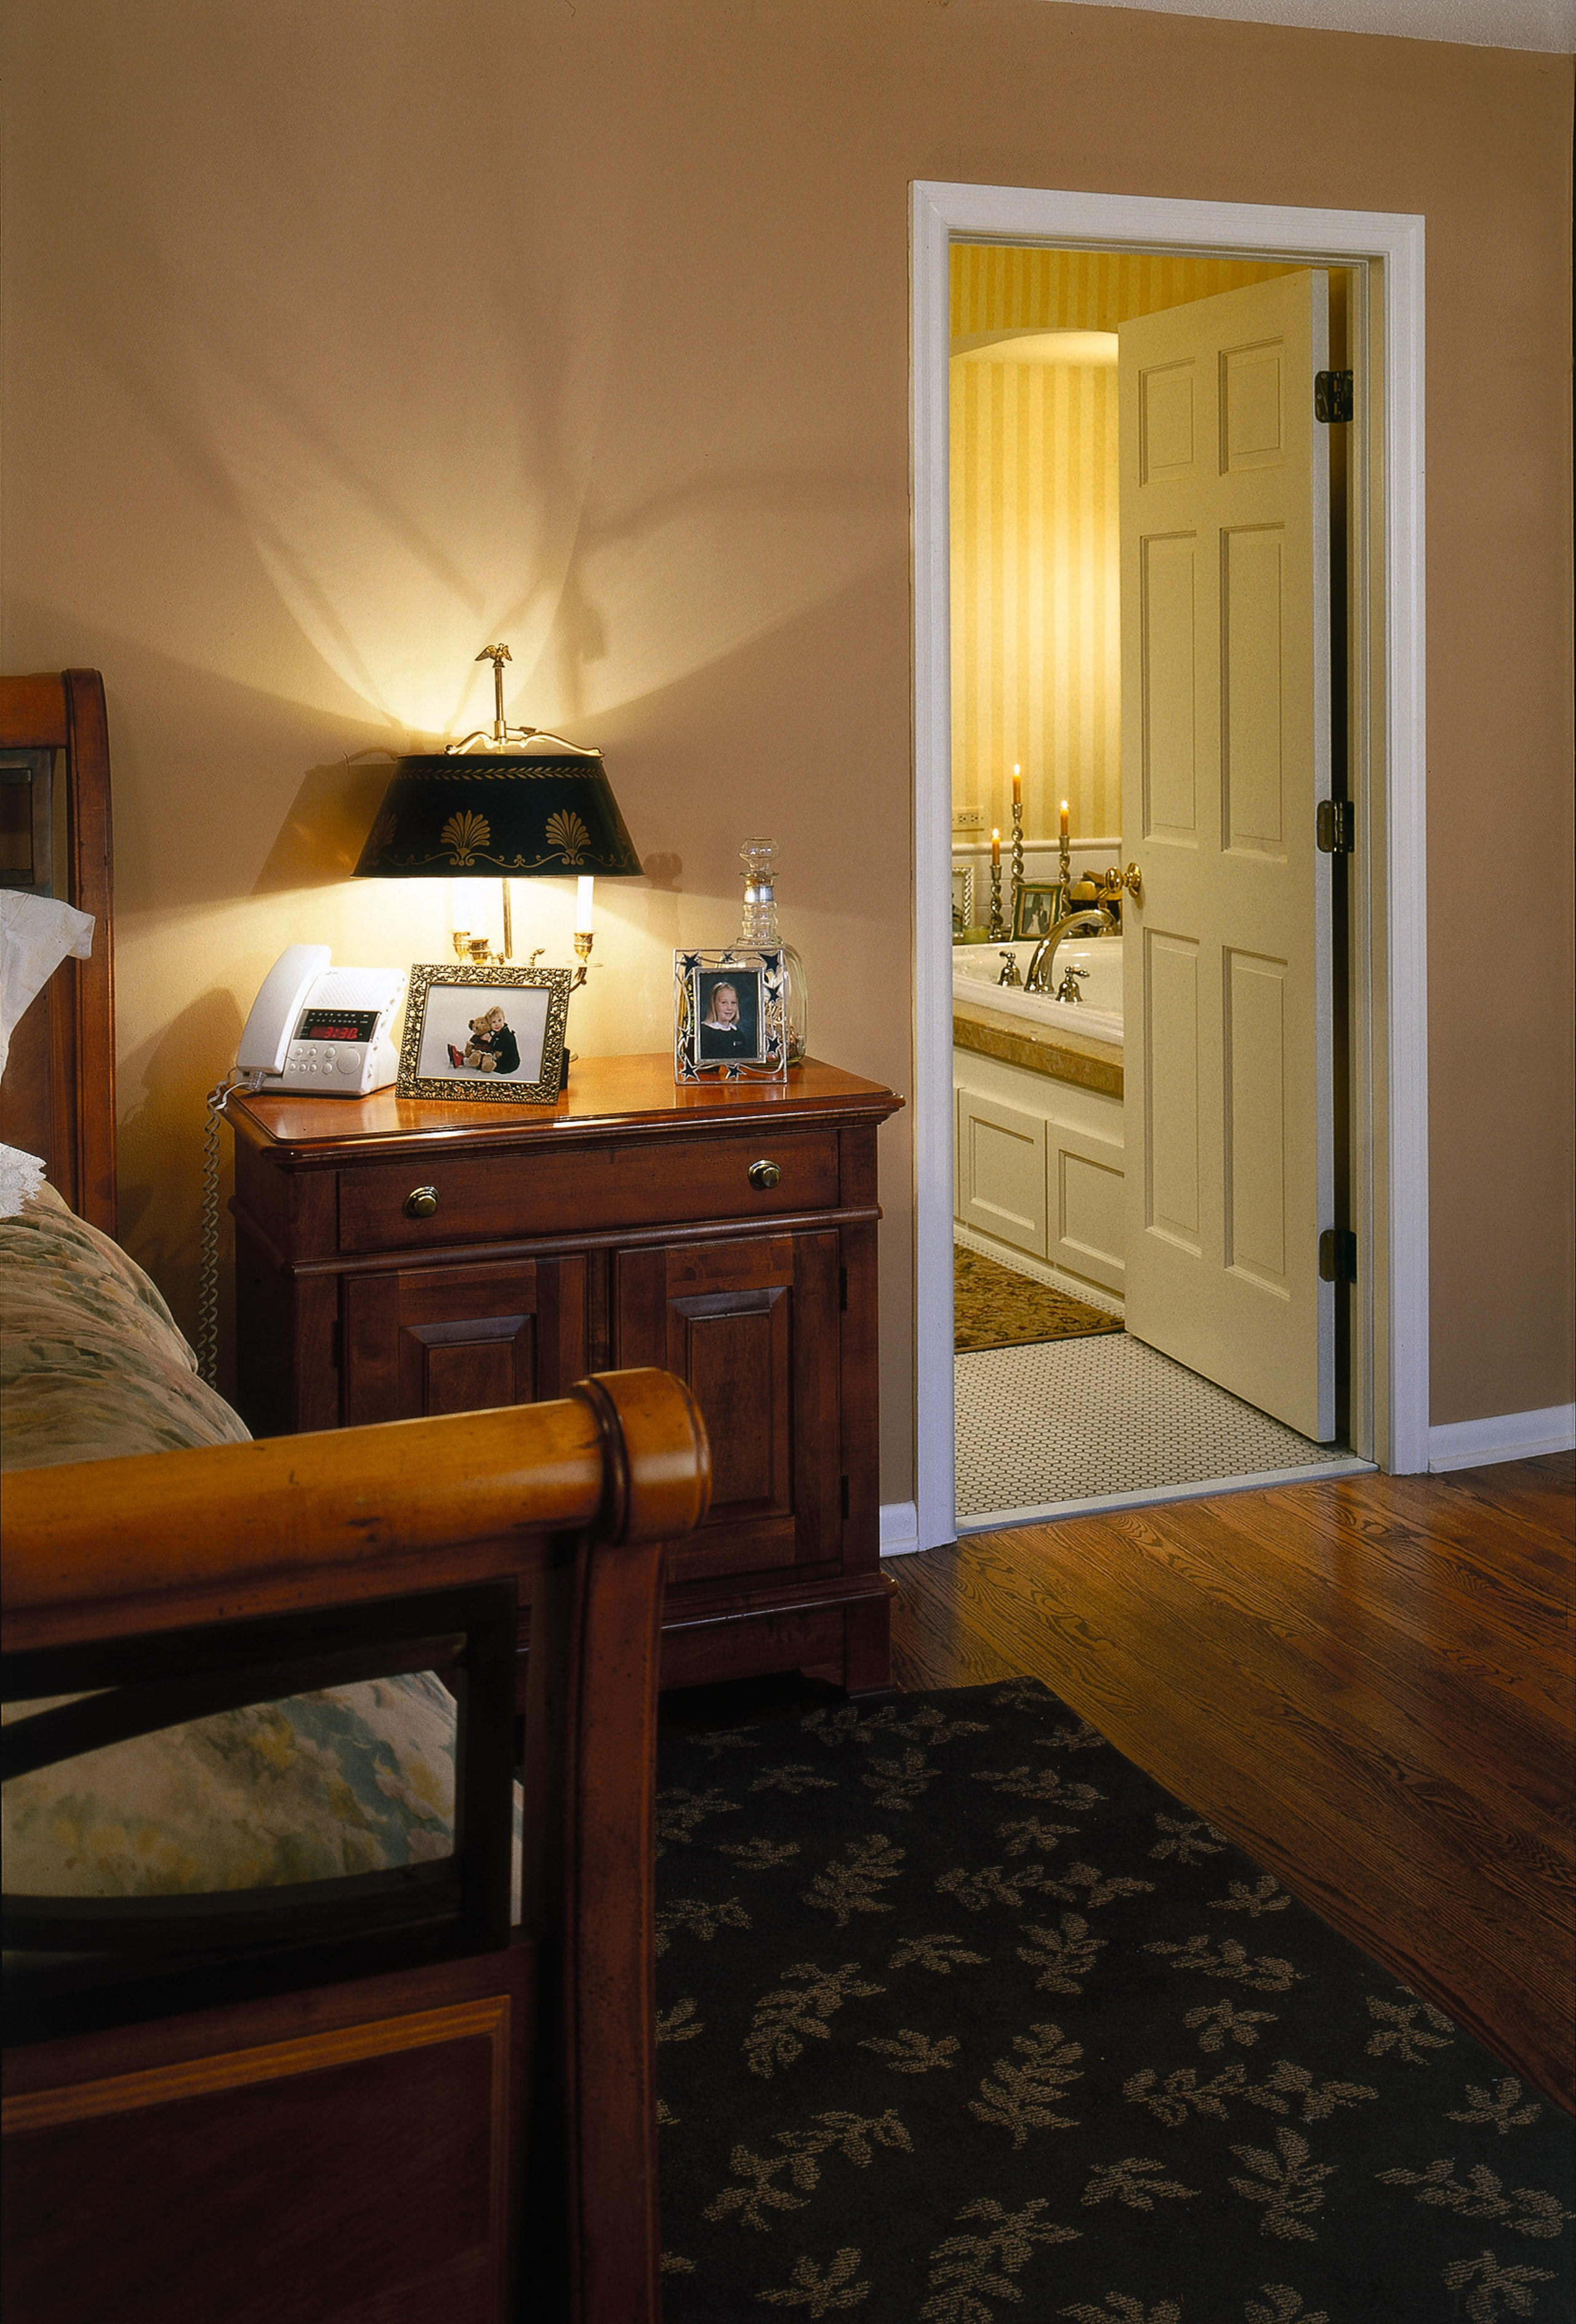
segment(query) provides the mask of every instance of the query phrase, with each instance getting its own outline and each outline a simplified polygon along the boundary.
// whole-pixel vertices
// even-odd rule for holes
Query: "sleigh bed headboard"
[[[37,814],[10,816],[5,879],[95,915],[92,958],[63,963],[14,1030],[0,1108],[0,1140],[46,1158],[51,1188],[23,1202],[2,1284],[21,1286],[26,1241],[53,1299],[73,1294],[60,1247],[74,1240],[97,1309],[43,1323],[43,1296],[6,1344],[72,1425],[29,1435],[25,1389],[6,1387],[14,1462],[0,1506],[7,1816],[26,1821],[5,1932],[19,1997],[5,2059],[3,2260],[5,2324],[656,2324],[654,1812],[657,1650],[663,1545],[701,1520],[709,1497],[709,1450],[684,1384],[658,1370],[596,1376],[561,1402],[256,1442],[199,1382],[156,1290],[116,1249],[109,768],[102,681],[92,671],[0,680],[0,776],[35,786]],[[419,1692],[429,1756],[404,1758],[382,1692],[357,1714],[331,1698],[390,1686]],[[153,1388],[101,1429],[84,1388],[102,1387],[108,1344],[130,1338],[130,1377]],[[243,1852],[264,1832],[274,1856],[214,1855],[219,1795]],[[102,1764],[148,1743],[134,1784]],[[303,1842],[327,1835],[341,1853],[324,1876]],[[433,1806],[447,1751],[450,1803]]]
[[[45,1158],[50,1181],[79,1216],[113,1235],[116,1226],[112,848],[107,715],[102,678],[95,670],[0,678],[0,775],[20,809],[24,784],[33,809],[9,816],[22,855],[0,870],[3,884],[55,897],[96,917],[91,958],[65,962],[22,1019],[14,1034],[0,1096],[0,1141]]]

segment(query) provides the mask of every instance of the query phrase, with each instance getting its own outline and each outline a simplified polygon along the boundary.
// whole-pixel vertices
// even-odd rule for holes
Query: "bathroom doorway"
[[[1022,973],[1028,947],[1006,964],[1016,872],[1022,927],[1043,918],[1069,857],[1073,880],[1122,867],[1113,325],[1300,275],[1321,255],[1336,263],[1338,328],[1362,348],[1355,365],[1337,346],[1330,367],[1357,368],[1367,385],[1372,262],[1350,263],[1356,234],[1321,254],[1281,213],[1237,213],[1268,231],[1183,238],[1188,206],[960,189],[916,189],[916,548],[922,588],[919,838],[940,835],[938,767],[945,770],[947,901],[941,978],[921,943],[921,1444],[939,1373],[950,1373],[954,1238],[987,1317],[987,1340],[1014,1337],[1005,1312],[1080,1301],[1064,1334],[960,1354],[956,1370],[963,1453],[945,1501],[935,1472],[921,1481],[921,1540],[1100,1499],[1140,1500],[1313,1467],[1405,1465],[1392,1360],[1377,1394],[1373,1274],[1388,1240],[1390,1285],[1407,1258],[1377,1226],[1387,1164],[1414,1125],[1391,1114],[1388,1154],[1373,1138],[1367,957],[1386,899],[1355,863],[1339,964],[1352,989],[1354,1038],[1328,1080],[1344,1093],[1342,1144],[1358,1133],[1360,1164],[1340,1191],[1370,1257],[1369,1283],[1340,1294],[1350,1327],[1349,1417],[1338,1443],[1328,1400],[1311,1440],[1253,1403],[1252,1377],[1224,1387],[1115,1328],[1123,1300],[1122,1026],[1089,982],[1110,967],[1100,939],[1057,954],[1082,1003],[1051,1002],[991,978]],[[1352,712],[1339,767],[1369,835],[1384,828],[1379,811],[1405,752],[1371,717],[1374,671],[1365,549],[1374,544],[1365,429],[1350,456]],[[1108,231],[1080,244],[1070,212],[1164,212],[1172,231],[1144,247]],[[995,871],[1002,939],[953,948],[948,921],[989,929]],[[941,488],[954,521],[948,558],[940,556],[937,447],[950,454]],[[1019,763],[1023,854],[1013,860],[1012,761]],[[1393,303],[1408,252],[1390,257],[1382,285]],[[1012,234],[990,233],[989,213],[1017,209]],[[1068,799],[1068,856],[1058,858],[1059,808]],[[945,1172],[946,1245],[934,1191]]]

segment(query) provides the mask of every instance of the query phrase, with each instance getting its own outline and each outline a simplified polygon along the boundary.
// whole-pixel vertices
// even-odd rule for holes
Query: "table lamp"
[[[494,663],[496,713],[491,729],[479,729],[439,751],[399,758],[352,876],[403,879],[488,878],[502,881],[505,961],[514,952],[510,877],[575,878],[579,881],[574,946],[583,977],[592,945],[592,887],[595,876],[638,876],[642,870],[598,752],[540,730],[506,724],[504,714],[502,666],[512,659],[505,644],[486,647],[477,659]],[[454,939],[460,956],[482,963],[496,957],[486,941],[459,931]]]

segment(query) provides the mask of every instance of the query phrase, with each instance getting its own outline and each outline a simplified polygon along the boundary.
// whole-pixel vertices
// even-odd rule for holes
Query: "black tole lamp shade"
[[[459,876],[507,878],[638,876],[643,871],[598,753],[560,747],[549,752],[524,749],[409,755],[399,759],[354,872],[358,877],[431,879]]]

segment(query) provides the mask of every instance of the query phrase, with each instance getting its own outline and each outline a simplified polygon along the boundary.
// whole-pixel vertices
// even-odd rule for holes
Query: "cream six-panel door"
[[[1314,418],[1314,374],[1328,363],[1328,275],[1304,271],[1122,324],[1119,334],[1123,842],[1144,882],[1125,915],[1126,1330],[1312,1439],[1328,1443],[1334,1430],[1334,1289],[1319,1279],[1318,1237],[1334,1218],[1330,865],[1315,846],[1316,804],[1330,795],[1329,433]]]

